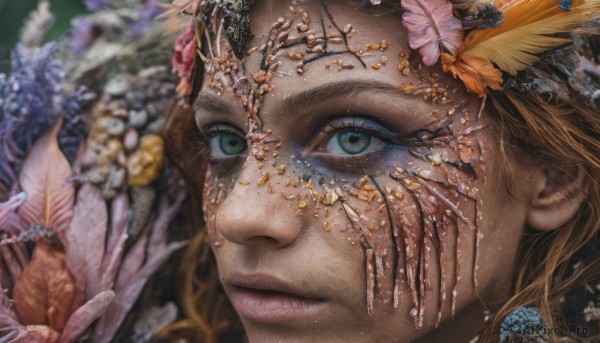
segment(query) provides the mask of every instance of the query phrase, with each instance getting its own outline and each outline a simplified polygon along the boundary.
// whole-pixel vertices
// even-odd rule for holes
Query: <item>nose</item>
[[[262,171],[257,167],[255,162],[249,161],[244,164],[237,182],[217,210],[215,221],[216,228],[225,239],[241,245],[262,244],[270,244],[278,248],[290,245],[298,238],[305,224],[304,217],[297,215],[295,201],[287,201],[283,195],[286,189],[284,177],[274,172],[270,171],[270,181],[262,183],[257,181],[269,171]]]

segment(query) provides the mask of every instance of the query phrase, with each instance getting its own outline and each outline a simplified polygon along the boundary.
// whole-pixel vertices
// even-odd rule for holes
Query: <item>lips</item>
[[[325,308],[325,301],[309,291],[298,287],[290,283],[266,274],[248,274],[234,273],[225,281],[230,286],[230,296],[233,304],[239,315],[247,320],[265,323],[282,323],[305,319],[315,318]]]

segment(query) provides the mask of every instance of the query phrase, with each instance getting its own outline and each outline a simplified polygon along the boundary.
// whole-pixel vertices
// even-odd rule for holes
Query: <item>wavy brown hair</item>
[[[499,341],[500,326],[505,317],[519,306],[536,306],[541,314],[543,325],[549,329],[575,323],[570,316],[584,316],[571,308],[568,301],[561,305],[561,300],[570,292],[576,292],[600,279],[600,199],[600,114],[576,101],[552,101],[541,96],[529,95],[508,91],[489,93],[487,107],[498,123],[504,169],[507,176],[515,176],[511,168],[514,155],[524,153],[539,159],[542,163],[556,166],[564,171],[583,167],[586,198],[574,219],[557,230],[546,232],[540,232],[529,229],[523,239],[521,253],[515,274],[513,294],[497,311],[483,336],[486,343]],[[598,342],[600,329],[591,328],[590,342]],[[546,338],[551,342],[558,342],[558,336],[552,334]]]
[[[180,277],[178,283],[180,305],[184,311],[186,319],[161,330],[159,341],[169,341],[182,340],[190,342],[243,342],[244,333],[240,322],[224,292],[220,282],[214,256],[207,238],[207,232],[203,218],[202,207],[202,191],[209,151],[196,143],[197,131],[192,109],[186,105],[176,105],[169,115],[165,126],[163,135],[167,143],[167,155],[180,171],[188,189],[189,196],[183,210],[186,215],[191,235],[190,243],[183,256],[179,268]]]

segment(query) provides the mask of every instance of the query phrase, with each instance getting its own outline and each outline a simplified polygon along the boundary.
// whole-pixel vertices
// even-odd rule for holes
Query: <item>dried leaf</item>
[[[107,308],[112,302],[115,296],[114,291],[105,291],[97,294],[96,296],[81,307],[76,310],[70,318],[64,329],[60,342],[65,343],[75,342],[90,326],[97,318],[104,314]]]
[[[154,222],[147,250],[150,251],[157,251],[165,247],[167,240],[167,233],[169,225],[174,218],[179,213],[182,203],[185,199],[187,194],[183,188],[180,188],[175,196],[173,203],[169,203],[168,197],[164,196],[161,201],[158,216]]]
[[[79,191],[77,197],[77,202],[75,207],[73,219],[65,235],[67,244],[66,251],[66,264],[77,282],[77,285],[80,290],[85,290],[86,295],[86,299],[90,299],[100,292],[101,268],[104,255],[104,250],[108,217],[106,204],[99,189],[86,182]]]
[[[461,21],[457,18],[453,16],[453,8],[452,3],[447,0],[404,0],[401,2],[404,10],[406,10],[402,17],[403,25],[409,30],[409,45],[411,49],[418,49],[423,59],[424,64],[430,66],[436,64],[440,56],[440,47],[451,54],[455,54],[458,49],[461,45],[463,40],[463,34]]]
[[[123,283],[118,279],[115,289],[117,295],[114,302],[110,306],[107,312],[108,317],[102,317],[105,321],[102,335],[98,341],[102,343],[109,343],[123,321],[125,317],[138,298],[148,280],[152,275],[169,257],[174,251],[178,250],[187,245],[187,242],[175,242],[160,251],[153,252],[149,259],[142,269],[132,277],[128,277],[129,282]]]
[[[37,244],[31,261],[22,272],[17,281],[13,293],[15,309],[21,323],[25,325],[48,325],[51,329],[61,332],[73,310],[80,305],[74,303],[77,298],[74,279],[66,267],[63,254],[52,250],[46,241],[40,240]]]
[[[16,215],[16,211],[25,201],[27,197],[25,193],[21,192],[10,197],[8,201],[0,203],[0,230],[2,230],[14,234],[18,231],[15,227],[15,223],[18,223],[18,216]]]
[[[12,303],[2,285],[0,285],[0,328],[2,328],[2,325],[7,325],[9,324],[14,325],[18,324]],[[0,334],[0,338],[2,337]],[[1,343],[1,338],[0,341]]]
[[[27,228],[33,224],[39,224],[45,227],[52,227],[61,238],[70,223],[73,213],[74,185],[65,181],[72,175],[69,163],[59,148],[57,141],[57,136],[60,129],[62,120],[59,120],[53,128],[36,142],[24,163],[19,178],[22,190],[27,194],[27,200],[20,208],[18,213],[23,225]]]
[[[124,250],[125,243],[128,237],[127,229],[128,217],[128,211],[129,207],[127,194],[122,193],[112,200],[111,209],[112,224],[107,249],[102,262],[102,273],[100,285],[100,290],[105,290],[112,289]]]
[[[16,323],[9,322],[10,318],[7,318],[0,313],[0,343],[12,343],[17,342],[25,336],[25,332],[23,328]]]
[[[13,342],[16,343],[33,343],[31,342],[40,343],[57,343],[60,337],[60,333],[44,325],[29,325],[24,328],[24,330],[26,333],[23,337]]]
[[[484,59],[468,53],[460,53],[458,57],[453,56],[442,52],[441,58],[442,60],[442,68],[444,72],[451,72],[455,78],[457,77],[461,79],[469,92],[474,93],[480,96],[484,95],[487,86],[495,90],[502,90],[502,73],[491,64]]]
[[[11,289],[25,267],[27,265],[26,248],[24,244],[20,242],[17,242],[9,245],[0,246],[0,286]]]

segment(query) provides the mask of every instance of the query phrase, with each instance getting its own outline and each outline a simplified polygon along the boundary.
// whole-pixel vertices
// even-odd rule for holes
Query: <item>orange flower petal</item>
[[[482,96],[485,92],[486,86],[496,90],[502,90],[502,72],[494,67],[492,64],[481,58],[471,54],[465,53],[459,53],[458,57],[446,53],[442,53],[441,58],[443,72],[450,72],[454,77],[462,80],[469,92]]]
[[[51,249],[47,242],[40,240],[37,244],[31,261],[22,272],[15,285],[14,292],[14,305],[21,324],[26,325],[46,325],[58,332],[62,331],[69,317],[75,308],[82,304],[75,304],[82,299],[80,295],[76,294],[74,279],[68,270],[64,261],[64,255]]]

